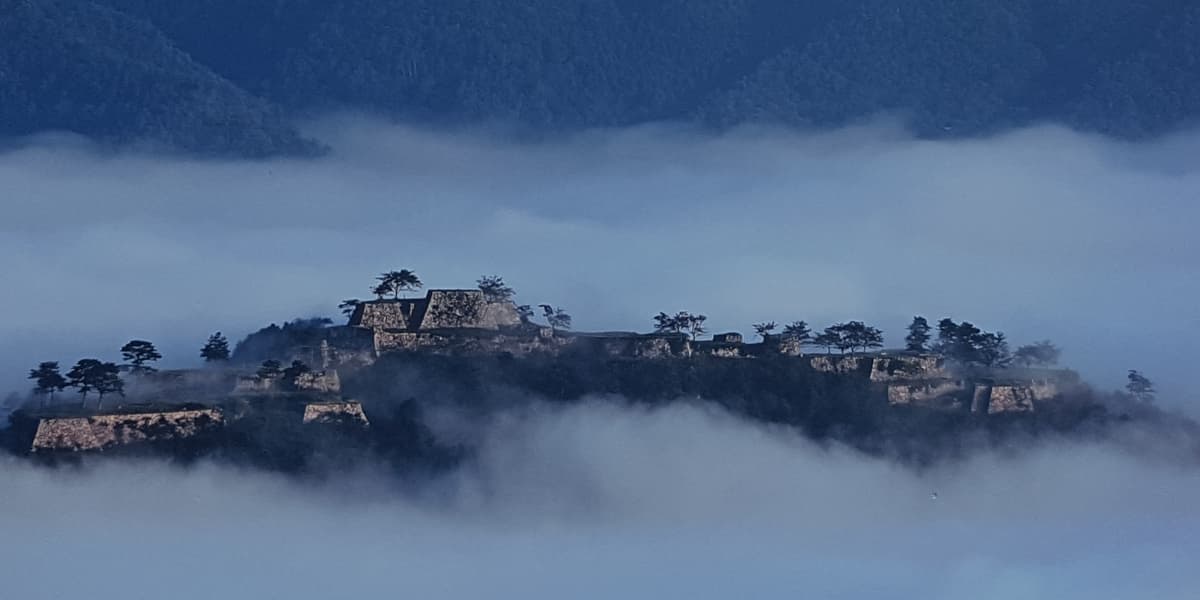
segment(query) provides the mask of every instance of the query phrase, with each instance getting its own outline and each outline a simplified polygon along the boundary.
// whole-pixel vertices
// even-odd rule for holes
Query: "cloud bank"
[[[1200,579],[1192,565],[1200,544],[1200,472],[1096,445],[1052,446],[987,456],[917,474],[840,448],[818,449],[789,431],[762,428],[710,410],[682,405],[648,412],[589,403],[563,410],[513,415],[492,429],[476,463],[435,482],[398,488],[368,467],[320,486],[212,467],[181,471],[154,464],[108,462],[83,469],[36,469],[19,462],[0,463],[0,555],[6,596],[35,599],[63,597],[296,598],[405,596],[455,598],[867,598],[1000,599],[1192,598]]]
[[[564,305],[582,329],[646,329],[657,311],[689,310],[709,315],[713,330],[747,330],[754,321],[804,319],[819,325],[856,317],[880,325],[896,345],[911,315],[950,316],[1006,331],[1015,343],[1051,338],[1065,348],[1064,359],[1104,386],[1117,386],[1128,368],[1144,369],[1181,406],[1198,396],[1192,375],[1199,315],[1195,223],[1200,221],[1200,170],[1190,158],[1200,149],[1200,136],[1189,133],[1135,146],[1047,126],[979,140],[919,141],[886,123],[814,135],[747,129],[718,137],[664,126],[592,133],[526,143],[486,132],[433,132],[356,117],[316,122],[312,130],[334,146],[333,155],[314,161],[220,162],[96,151],[71,140],[46,139],[0,155],[0,253],[8,292],[0,296],[0,386],[23,389],[26,370],[41,360],[72,361],[88,354],[114,359],[121,344],[134,337],[158,341],[172,366],[194,365],[199,345],[215,329],[236,337],[274,320],[333,313],[341,298],[367,297],[372,274],[390,267],[413,267],[433,286],[470,286],[480,274],[503,274],[525,302]]]

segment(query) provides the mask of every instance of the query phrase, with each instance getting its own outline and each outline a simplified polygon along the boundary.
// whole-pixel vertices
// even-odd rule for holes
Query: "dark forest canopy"
[[[679,119],[722,127],[751,121],[802,126],[837,126],[882,112],[902,114],[922,136],[971,135],[1048,120],[1123,137],[1151,136],[1188,122],[1200,108],[1200,5],[1184,0],[486,0],[188,0],[0,0],[0,136],[21,136],[45,130],[68,130],[109,141],[150,140],[197,152],[254,155],[316,152],[321,146],[295,132],[293,118],[335,109],[358,109],[433,122],[507,121],[537,132]]]

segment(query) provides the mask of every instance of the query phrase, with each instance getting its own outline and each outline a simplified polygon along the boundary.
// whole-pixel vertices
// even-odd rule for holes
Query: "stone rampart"
[[[951,376],[942,357],[930,355],[902,356],[884,356],[873,358],[870,375],[870,381],[878,383],[884,383],[913,380],[932,379],[945,379]]]
[[[106,415],[68,418],[47,418],[39,419],[31,446],[31,452],[43,452],[66,451],[71,452],[100,450],[140,443],[186,439],[221,428],[225,422],[223,414],[218,408]]]
[[[1035,408],[1034,401],[1034,393],[1031,387],[1025,386],[992,386],[990,393],[987,409],[987,414],[1033,412]]]
[[[356,425],[364,427],[369,426],[369,421],[360,403],[348,401],[338,402],[312,403],[305,405],[302,423],[307,424],[321,424]]]
[[[967,384],[961,381],[942,381],[923,385],[901,384],[893,384],[888,386],[887,390],[889,406],[910,406],[931,408],[960,409],[964,407],[964,401],[969,389]]]
[[[819,372],[839,374],[860,374],[868,377],[873,360],[871,357],[831,355],[813,356],[809,362],[813,369]]]

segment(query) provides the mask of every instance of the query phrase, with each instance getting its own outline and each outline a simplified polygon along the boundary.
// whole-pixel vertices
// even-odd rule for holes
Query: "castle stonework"
[[[1027,412],[1035,411],[1034,400],[1034,393],[1031,387],[1006,385],[1004,386],[992,386],[987,409],[987,414]]]
[[[969,386],[964,382],[959,380],[948,380],[944,381],[922,384],[893,384],[888,386],[887,391],[889,405],[896,406],[909,406],[949,410],[961,410],[964,405],[962,399]]]
[[[45,418],[39,419],[30,449],[34,453],[38,452],[103,450],[115,447],[147,442],[188,439],[224,427],[224,414],[217,408],[204,409],[122,414],[114,414],[72,418]]]
[[[360,303],[351,316],[349,325],[379,331],[424,331],[444,329],[473,329],[498,330],[503,328],[520,326],[523,322],[511,301],[491,301],[479,290],[430,290],[423,299],[379,300]]]
[[[311,403],[306,405],[302,420],[303,424],[345,424],[365,427],[369,426],[369,421],[359,402],[342,401],[340,402],[331,402]]]
[[[293,392],[303,392],[321,394],[338,394],[341,390],[340,378],[336,370],[328,370],[317,372],[310,372],[299,374],[289,385],[285,385],[283,376],[265,377],[254,375],[240,376],[233,391],[234,395],[284,393]]]
[[[872,360],[870,377],[871,382],[882,383],[911,380],[941,379],[950,377],[943,357],[930,355],[899,356],[877,357]]]

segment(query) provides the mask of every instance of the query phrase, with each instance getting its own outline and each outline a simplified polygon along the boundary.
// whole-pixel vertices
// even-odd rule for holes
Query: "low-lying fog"
[[[987,456],[919,474],[841,449],[821,450],[784,430],[767,430],[709,410],[681,406],[649,412],[592,404],[518,418],[494,429],[478,463],[438,481],[399,488],[367,467],[324,484],[299,484],[267,475],[205,467],[185,472],[150,463],[106,463],[80,471],[37,469],[20,462],[0,463],[0,554],[5,598],[378,598],[892,598],[1010,600],[1191,599],[1200,583],[1194,561],[1200,546],[1200,472],[1098,446],[1054,446]]]
[[[70,363],[85,355],[117,360],[119,346],[131,338],[150,338],[164,350],[168,367],[193,365],[206,335],[220,329],[234,339],[267,323],[303,316],[334,315],[340,299],[368,296],[373,275],[387,268],[414,268],[431,287],[471,286],[480,274],[503,274],[525,303],[555,303],[574,315],[577,329],[647,329],[657,311],[689,310],[709,315],[711,330],[748,330],[755,321],[804,319],[821,327],[837,320],[864,319],[884,328],[890,344],[899,344],[911,315],[950,316],[1007,332],[1014,345],[1050,337],[1065,349],[1064,360],[1104,387],[1117,387],[1129,368],[1143,369],[1179,406],[1192,403],[1199,319],[1196,225],[1200,220],[1200,136],[1189,133],[1150,143],[1126,144],[1048,126],[980,140],[917,141],[887,123],[811,135],[759,130],[712,136],[663,126],[595,133],[533,143],[485,133],[431,132],[356,117],[319,122],[313,130],[336,149],[317,161],[204,161],[90,149],[76,140],[50,137],[0,155],[0,255],[6,292],[0,296],[0,389],[24,389],[27,370],[43,359]]]

